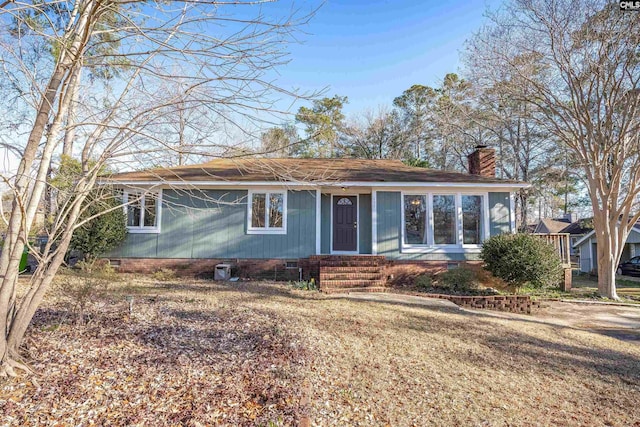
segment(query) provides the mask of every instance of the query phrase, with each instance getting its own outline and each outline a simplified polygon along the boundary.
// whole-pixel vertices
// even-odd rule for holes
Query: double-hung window
[[[158,233],[160,230],[159,222],[160,220],[161,192],[149,192],[145,193],[137,192],[130,192],[124,191],[124,198],[127,227],[128,231],[132,233]]]
[[[248,210],[248,225],[247,230],[248,234],[286,234],[286,201],[286,191],[262,191],[257,190],[253,191],[249,191]]]
[[[480,245],[485,238],[487,217],[486,195],[454,193],[412,193],[403,195],[403,248],[410,249],[449,247],[474,247]]]

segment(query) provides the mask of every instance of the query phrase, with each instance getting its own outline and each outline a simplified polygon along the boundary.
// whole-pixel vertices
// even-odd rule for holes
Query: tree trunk
[[[619,299],[616,290],[616,280],[615,275],[617,268],[619,257],[609,254],[600,253],[600,249],[598,247],[598,291],[600,296],[616,300]]]
[[[57,98],[68,75],[69,67],[76,61],[86,42],[87,35],[84,30],[90,25],[89,18],[95,11],[96,4],[90,0],[81,16],[70,31],[72,42],[68,50],[63,51],[44,92],[15,178],[15,193],[13,206],[7,229],[3,250],[0,256],[0,376],[13,375],[13,367],[23,367],[17,360],[17,350],[20,343],[10,344],[9,340],[17,311],[14,304],[19,265],[25,243],[46,184],[46,174],[50,167],[50,159],[55,147],[55,137],[52,131],[48,136],[41,158],[38,162],[38,172],[34,183],[31,171],[33,165],[52,111],[57,106],[58,110],[52,127],[59,129],[61,116],[66,111],[61,111],[62,105],[57,105]],[[38,282],[32,282],[31,287],[38,286]],[[25,322],[28,326],[30,318]]]
[[[71,99],[70,99],[69,104],[62,152],[63,156],[71,157],[73,152],[73,146],[76,132],[77,112],[79,96],[79,86],[81,70],[81,64],[77,63],[70,80],[69,87]]]
[[[52,242],[48,242],[45,257],[32,276],[29,289],[22,299],[18,307],[8,305],[11,311],[6,313],[0,313],[7,322],[6,328],[0,336],[0,344],[3,348],[2,358],[0,362],[0,376],[15,376],[14,367],[29,371],[28,367],[19,362],[19,347],[26,331],[37,309],[50,286],[60,266],[64,260],[64,256],[69,246],[73,231],[73,226],[76,222],[87,193],[87,189],[93,186],[95,182],[95,177],[91,177],[91,181],[87,182],[82,179],[76,184],[77,196],[69,213],[68,218],[55,249],[51,250]],[[13,274],[17,283],[17,268]],[[1,306],[0,309],[4,310],[6,306]]]
[[[594,213],[594,228],[597,241],[598,281],[598,291],[600,296],[616,300],[619,299],[616,290],[616,280],[615,275],[620,258],[622,254],[623,244],[626,239],[626,235],[623,224],[620,224],[617,218],[609,220],[610,212],[606,210]],[[622,235],[625,239],[620,239]]]
[[[53,74],[41,103],[16,176],[14,199],[11,214],[7,228],[3,250],[0,255],[0,275],[1,279],[0,292],[0,364],[11,370],[11,366],[6,361],[12,356],[8,354],[7,337],[13,309],[11,302],[14,296],[18,275],[19,264],[28,231],[25,208],[22,204],[24,200],[28,199],[30,171],[36,156],[37,149],[43,136],[50,111],[55,101],[55,97],[62,82],[65,72],[59,64],[58,70]]]

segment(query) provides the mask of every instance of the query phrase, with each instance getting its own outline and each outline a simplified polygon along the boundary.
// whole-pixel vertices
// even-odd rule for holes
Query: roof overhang
[[[108,184],[126,187],[147,187],[192,188],[238,187],[299,187],[308,188],[331,187],[364,187],[392,189],[413,188],[478,188],[491,189],[495,191],[510,191],[532,187],[526,183],[505,183],[459,182],[455,183],[449,182],[400,182],[332,181],[321,182],[271,181],[167,181],[162,180],[152,181],[141,181],[109,180],[100,180],[100,184]]]

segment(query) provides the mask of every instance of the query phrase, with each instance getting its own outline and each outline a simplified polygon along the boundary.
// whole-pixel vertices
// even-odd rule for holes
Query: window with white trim
[[[286,234],[286,191],[249,191],[248,210],[248,225],[247,230],[249,234]]]
[[[483,212],[483,198],[479,195],[461,195],[462,213],[463,244],[481,244],[483,237],[484,220],[482,212]]]
[[[486,236],[486,223],[488,212],[487,200],[486,196],[481,194],[445,193],[426,193],[420,194],[408,193],[402,195],[403,223],[403,247],[412,248],[463,247],[475,247],[480,245]]]
[[[404,228],[405,226],[404,241],[405,244],[427,244],[427,214],[426,195],[406,195],[404,198]]]
[[[456,199],[455,195],[440,195],[433,195],[432,209],[433,213],[434,244],[439,245],[452,245],[457,243]]]
[[[155,192],[142,193],[138,192],[124,192],[124,198],[127,227],[128,231],[134,233],[159,232],[159,222],[161,202],[161,192]]]

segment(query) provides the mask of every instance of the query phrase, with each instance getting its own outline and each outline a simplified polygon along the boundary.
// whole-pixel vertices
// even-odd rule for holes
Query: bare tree
[[[397,110],[391,110],[380,106],[376,112],[369,111],[350,119],[344,130],[343,136],[345,151],[353,157],[371,159],[403,159],[407,160],[413,157],[406,128]]]
[[[523,82],[516,77],[503,73],[485,74],[478,76],[477,81],[482,83],[477,85],[482,87],[477,100],[481,114],[477,115],[476,123],[484,127],[489,133],[489,139],[498,152],[498,173],[501,178],[530,182],[534,185],[534,189],[523,189],[518,192],[516,199],[517,222],[521,228],[525,228],[531,216],[529,212],[529,200],[531,196],[544,196],[548,190],[548,167],[555,165],[555,154],[559,151],[550,134],[538,125],[541,114],[538,109],[511,96],[512,86],[522,89]],[[475,73],[479,71],[470,65],[468,72],[476,81]]]
[[[503,70],[527,83],[511,87],[510,96],[539,110],[542,114],[539,122],[556,140],[565,145],[579,166],[593,206],[595,235],[597,240],[598,276],[599,294],[616,300],[615,271],[631,228],[640,218],[639,199],[640,189],[640,57],[638,53],[640,41],[640,21],[635,13],[620,10],[618,4],[602,0],[513,0],[504,10],[491,17],[491,23],[476,35],[470,43],[472,66],[488,75]]]
[[[176,143],[165,139],[162,131],[180,115],[195,111],[206,111],[205,118],[223,132],[234,129],[247,134],[247,124],[279,112],[271,100],[295,94],[277,86],[270,75],[273,69],[287,62],[285,47],[295,29],[309,17],[286,16],[279,20],[268,20],[261,13],[270,1],[169,1],[150,4],[127,1],[68,0],[64,1],[3,2],[0,8],[0,59],[4,109],[12,112],[9,138],[20,160],[14,175],[1,177],[14,194],[0,263],[0,375],[15,375],[15,368],[28,369],[20,360],[19,347],[32,317],[63,260],[74,230],[91,218],[82,218],[84,203],[106,166],[114,170],[130,167],[176,148]],[[23,293],[16,293],[19,261],[44,194],[53,183],[48,180],[49,172],[62,151],[79,163],[80,170],[50,219],[49,240],[43,251],[31,246],[39,264]],[[212,135],[204,144],[209,155],[224,155],[228,147],[216,142],[217,135]]]

